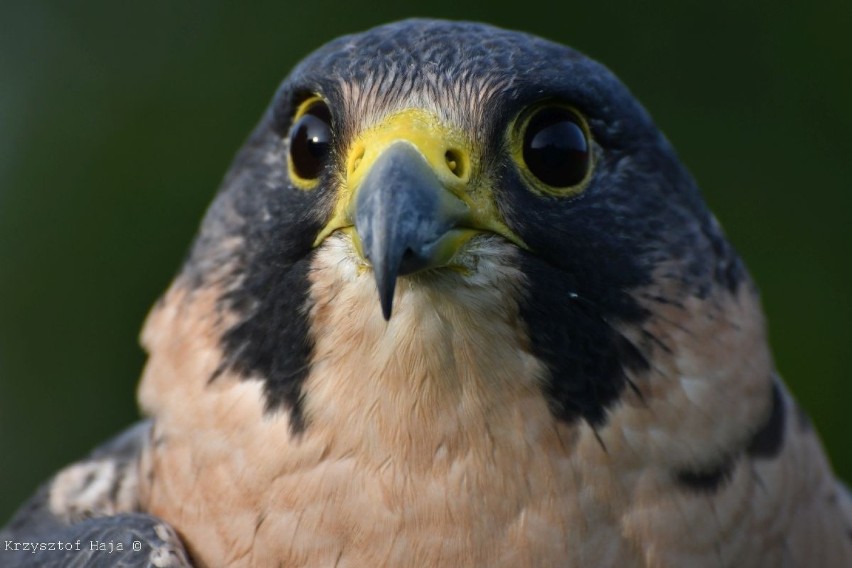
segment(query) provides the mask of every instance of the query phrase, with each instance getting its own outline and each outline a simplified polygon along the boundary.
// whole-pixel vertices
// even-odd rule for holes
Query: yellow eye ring
[[[313,96],[302,102],[297,109],[288,137],[288,167],[291,181],[301,189],[309,190],[315,188],[326,169],[331,151],[333,135],[330,110],[326,102],[318,96]]]

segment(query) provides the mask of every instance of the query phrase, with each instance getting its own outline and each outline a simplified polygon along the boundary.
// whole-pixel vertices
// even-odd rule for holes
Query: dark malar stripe
[[[528,287],[520,303],[521,315],[526,325],[534,354],[545,363],[549,371],[545,392],[549,407],[554,416],[567,422],[582,418],[594,427],[602,426],[606,420],[606,412],[619,398],[629,383],[626,370],[640,373],[649,369],[649,364],[644,355],[612,326],[610,322],[638,321],[647,317],[643,310],[625,295],[623,309],[617,313],[606,313],[597,299],[590,299],[577,291],[565,274],[533,256],[524,256],[521,261],[522,270],[527,277]]]
[[[231,302],[237,301],[234,296],[249,294],[257,305],[241,322],[227,331],[222,338],[229,368],[249,379],[260,377],[264,380],[265,408],[270,414],[284,408],[290,411],[291,428],[294,433],[301,433],[305,427],[302,405],[302,386],[309,373],[313,343],[310,338],[308,317],[309,287],[308,273],[312,254],[283,271],[280,266],[252,267],[244,287],[228,296]]]
[[[209,282],[202,277],[194,279],[197,287],[212,286],[228,291],[219,299],[219,310],[237,317],[238,323],[225,331],[220,341],[223,352],[223,364],[209,380],[214,381],[222,371],[230,370],[249,380],[263,380],[266,413],[290,410],[292,431],[301,432],[305,426],[302,410],[302,385],[309,373],[313,345],[309,334],[308,309],[310,284],[308,276],[314,254],[313,241],[332,212],[334,187],[328,171],[317,190],[305,191],[294,187],[287,178],[286,163],[280,159],[282,138],[286,133],[286,125],[274,124],[268,112],[235,160],[220,192],[207,214],[200,235],[184,268],[184,275],[208,274],[212,258],[232,266],[228,275]],[[231,237],[242,242],[237,250],[219,249]]]

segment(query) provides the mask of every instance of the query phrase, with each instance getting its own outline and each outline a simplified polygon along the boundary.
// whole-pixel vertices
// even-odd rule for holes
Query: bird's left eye
[[[305,112],[297,119],[290,130],[289,141],[291,163],[295,174],[304,180],[313,180],[319,177],[325,166],[331,147],[332,135],[330,110],[323,101],[317,101],[309,106]]]
[[[548,106],[537,111],[527,122],[523,132],[522,157],[526,168],[541,182],[553,188],[561,189],[577,187],[585,180],[591,167],[591,155],[589,139],[585,125],[581,117],[571,109],[559,106]]]

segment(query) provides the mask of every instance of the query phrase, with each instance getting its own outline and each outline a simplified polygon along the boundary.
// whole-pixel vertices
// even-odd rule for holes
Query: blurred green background
[[[499,4],[434,0],[414,11],[390,0],[367,4],[355,2],[137,2],[1,1],[0,6],[0,457],[0,523],[48,475],[137,418],[134,389],[144,358],[136,337],[149,306],[167,286],[233,153],[257,120],[282,77],[306,53],[335,36],[412,15],[482,20],[535,33],[575,46],[611,67],[646,105],[701,184],[706,197],[761,286],[779,369],[822,433],[838,472],[852,481],[852,452],[847,437],[852,421],[850,277],[852,273],[852,41],[852,2],[786,3],[724,1],[693,3],[680,0],[612,3],[562,2],[558,11],[532,2]]]

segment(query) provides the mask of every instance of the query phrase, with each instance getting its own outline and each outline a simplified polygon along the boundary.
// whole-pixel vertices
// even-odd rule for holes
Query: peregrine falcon
[[[529,35],[479,24],[410,19],[335,40],[308,56],[286,78],[224,179],[182,269],[145,323],[142,340],[150,356],[137,394],[147,420],[60,473],[26,503],[1,533],[5,543],[124,543],[123,550],[2,551],[2,565],[109,565],[150,566],[287,566],[835,567],[852,565],[852,501],[832,472],[815,433],[774,370],[756,287],[671,146],[630,92],[606,68],[572,49]]]

